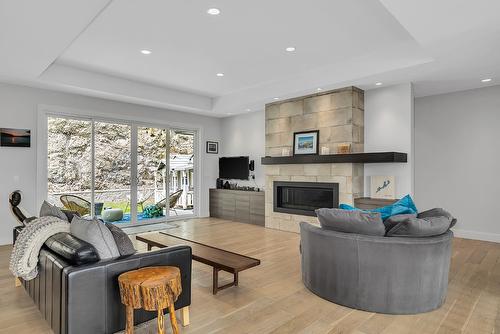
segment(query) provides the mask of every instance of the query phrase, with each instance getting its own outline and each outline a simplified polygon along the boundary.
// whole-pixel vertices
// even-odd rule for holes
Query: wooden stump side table
[[[175,313],[174,304],[178,297],[182,292],[180,271],[179,268],[170,266],[163,266],[161,267],[147,267],[121,274],[118,278],[122,303],[126,306],[126,334],[133,334],[134,326],[133,314],[134,310],[142,308],[148,311],[158,311],[158,316],[157,320],[158,326],[158,334],[165,334],[164,321],[164,315],[163,310],[168,307],[172,329],[174,334],[179,334]]]

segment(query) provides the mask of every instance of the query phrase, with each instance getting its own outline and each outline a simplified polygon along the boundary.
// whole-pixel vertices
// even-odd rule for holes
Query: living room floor
[[[454,238],[450,280],[446,303],[439,310],[419,315],[397,316],[371,313],[351,309],[328,302],[309,292],[301,282],[299,250],[299,234],[277,231],[256,226],[212,218],[178,221],[179,228],[169,229],[169,233],[257,258],[263,263],[259,266],[240,273],[240,286],[221,291],[215,296],[211,294],[212,267],[193,261],[191,325],[180,329],[182,333],[353,333],[359,334],[392,333],[500,333],[500,244]],[[14,281],[7,267],[11,246],[0,246],[0,333],[52,333],[34,305],[22,288],[14,288]],[[221,273],[221,283],[230,282],[230,274]],[[145,245],[139,242],[135,245],[141,250],[145,249]]]

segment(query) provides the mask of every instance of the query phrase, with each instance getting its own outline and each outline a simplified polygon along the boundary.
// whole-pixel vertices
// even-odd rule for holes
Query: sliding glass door
[[[168,179],[166,178],[167,162],[167,150],[168,132],[166,129],[150,127],[138,127],[137,146],[137,214],[139,222],[153,221],[168,217],[168,211],[166,205],[166,199],[168,195]]]
[[[95,210],[94,215],[98,217],[103,217],[107,219],[108,215],[113,215],[112,219],[120,218],[120,221],[130,222],[131,202],[131,125],[103,122],[94,122],[94,206]],[[109,211],[107,215],[103,216],[105,211]]]
[[[82,216],[91,214],[92,191],[92,122],[88,120],[75,119],[55,117],[48,117],[47,150],[47,187],[48,191],[47,200],[52,203],[61,206],[63,205],[69,209],[79,212]]]
[[[170,161],[169,165],[170,169],[169,174],[170,184],[170,213],[176,216],[193,214],[194,206],[194,190],[195,142],[195,133],[191,131],[172,129],[170,132]]]
[[[48,116],[48,145],[47,149],[48,175],[48,198],[51,203],[79,212],[83,216],[94,216],[110,222],[125,224],[150,223],[165,221],[169,218],[184,217],[194,214],[195,204],[195,160],[196,132],[157,126],[152,126],[107,120],[80,119],[68,117]]]

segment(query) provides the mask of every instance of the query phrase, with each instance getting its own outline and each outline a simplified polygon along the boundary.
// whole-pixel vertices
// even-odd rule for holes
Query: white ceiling
[[[221,117],[253,110],[259,110],[274,97],[285,98],[313,92],[319,87],[327,89],[354,84],[364,89],[373,89],[375,82],[382,81],[385,85],[413,81],[417,97],[499,83],[500,77],[499,0],[316,0],[304,1],[292,0],[254,1],[215,0],[204,2],[197,0],[114,0],[60,1],[0,0],[0,80],[44,87],[142,104],[175,109]],[[220,16],[206,15],[209,7],[221,8]],[[483,77],[494,77],[493,81],[487,84],[479,82]],[[140,54],[141,49],[151,49],[151,55]],[[291,54],[284,50],[289,46],[297,47]],[[216,76],[220,71],[226,75],[221,78]]]

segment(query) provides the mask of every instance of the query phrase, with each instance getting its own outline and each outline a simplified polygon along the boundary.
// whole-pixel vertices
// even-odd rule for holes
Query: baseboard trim
[[[452,229],[453,232],[455,236],[461,238],[477,240],[493,242],[500,243],[500,234],[490,233],[481,232],[466,230],[456,229]]]

